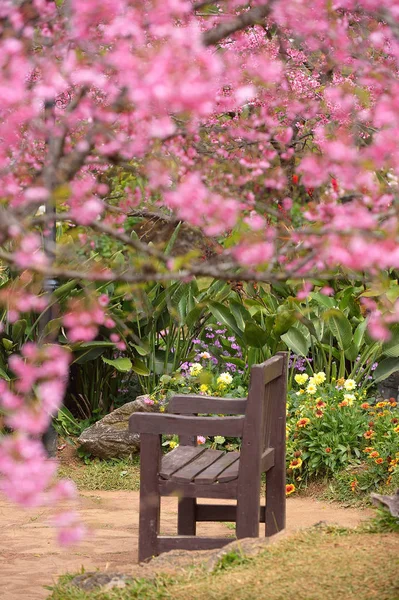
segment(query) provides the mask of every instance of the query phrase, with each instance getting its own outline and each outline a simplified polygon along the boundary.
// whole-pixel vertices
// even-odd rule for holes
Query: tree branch
[[[207,31],[203,34],[203,42],[205,46],[209,46],[217,44],[218,42],[236,32],[257,24],[261,24],[266,17],[271,13],[271,1],[268,5],[264,5],[253,8],[234,19],[225,23],[223,23],[214,28]]]

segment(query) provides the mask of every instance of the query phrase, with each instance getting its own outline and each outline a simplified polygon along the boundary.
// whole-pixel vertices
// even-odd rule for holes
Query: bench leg
[[[158,479],[160,456],[160,436],[152,434],[141,434],[140,449],[141,454],[140,459],[140,505],[139,528],[139,563],[157,554],[157,540],[159,535],[160,521],[160,496],[158,486]]]
[[[178,502],[178,535],[196,535],[196,498],[181,498]]]
[[[286,519],[286,502],[285,483],[286,479],[285,464],[282,466],[276,465],[266,473],[266,496],[265,519],[265,536],[269,537],[285,529]]]
[[[260,507],[260,481],[245,490],[238,490],[236,520],[236,535],[237,539],[248,537],[259,537]]]

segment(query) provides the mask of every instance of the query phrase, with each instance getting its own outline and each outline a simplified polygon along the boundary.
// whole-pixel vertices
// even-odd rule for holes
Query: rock
[[[399,394],[399,371],[396,371],[377,385],[377,388],[379,393],[383,399],[387,399],[392,397],[398,400]]]
[[[79,575],[72,579],[71,584],[84,590],[89,591],[101,587],[104,592],[113,588],[125,588],[127,582],[132,579],[126,575],[115,573],[90,572],[82,575]]]
[[[375,493],[371,493],[371,497],[373,504],[378,506],[381,504],[387,508],[388,508],[390,512],[393,517],[399,518],[399,489],[397,489],[394,496],[382,495]]]
[[[129,417],[136,412],[153,412],[157,409],[152,405],[146,404],[144,400],[147,396],[140,396],[135,400],[125,404],[112,412],[91,426],[84,430],[78,439],[78,442],[83,450],[92,455],[103,459],[118,458],[125,458],[130,456],[139,452],[139,434],[129,434],[128,427]]]

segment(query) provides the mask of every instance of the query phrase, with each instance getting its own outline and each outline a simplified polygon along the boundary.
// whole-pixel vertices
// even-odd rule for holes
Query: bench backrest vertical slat
[[[283,418],[285,428],[286,398],[287,361],[287,353],[282,352],[259,365],[254,365],[251,370],[250,386],[248,396],[241,450],[241,464],[245,470],[250,465],[257,466],[258,461],[260,469],[260,457],[266,448],[272,447],[279,441],[282,434],[281,418]],[[285,431],[282,439],[285,439]]]

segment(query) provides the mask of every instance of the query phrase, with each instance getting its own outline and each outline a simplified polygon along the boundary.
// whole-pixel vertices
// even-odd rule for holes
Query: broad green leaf
[[[10,378],[4,370],[0,368],[0,378],[7,380],[5,381],[10,381]]]
[[[65,296],[66,298],[77,286],[77,280],[73,280],[69,281],[58,287],[54,290],[53,294],[57,299],[61,298]]]
[[[127,373],[125,372],[130,372],[132,369],[132,363],[130,359],[125,357],[121,357],[114,359],[109,359],[105,357],[102,357],[103,362],[109,365],[114,367],[117,371]]]
[[[277,313],[274,324],[273,329],[273,334],[277,337],[281,336],[281,335],[286,333],[294,324],[297,321],[296,310],[292,309],[287,310],[283,310]]]
[[[288,348],[296,354],[301,356],[306,357],[308,353],[310,345],[310,341],[305,338],[305,337],[297,328],[291,327],[285,334],[281,336],[282,341],[286,344]]]
[[[137,344],[132,344],[132,347],[136,350],[139,355],[144,356],[148,355],[150,351],[149,350],[148,348],[144,348],[143,346],[135,345]]]
[[[233,316],[228,308],[222,304],[217,302],[210,302],[209,309],[218,322],[220,322],[229,327],[236,336],[241,337],[242,333],[238,328],[235,320]]]
[[[341,350],[345,350],[349,348],[353,341],[353,337],[351,324],[347,318],[342,312],[337,309],[331,309],[324,314],[325,321],[327,321],[330,329],[333,335],[336,339]]]
[[[237,301],[232,299],[229,303],[230,309],[236,321],[237,325],[241,331],[245,330],[246,323],[247,323],[253,320],[250,314],[247,310],[241,303]]]
[[[379,363],[373,374],[376,383],[377,382],[382,381],[388,377],[395,372],[399,370],[399,359],[390,357],[383,360]]]
[[[367,327],[367,321],[366,319],[357,326],[353,336],[353,342],[357,349],[359,351],[361,347],[366,329]]]
[[[259,326],[253,322],[247,322],[245,326],[244,336],[244,340],[247,345],[256,348],[262,348],[267,342],[269,337],[266,331]]]
[[[132,366],[132,370],[137,374],[143,376],[147,376],[151,373],[150,372],[148,368],[145,364],[145,363],[139,360],[135,359],[133,364]]]
[[[321,292],[313,292],[310,294],[310,298],[315,301],[320,305],[327,308],[333,308],[336,304],[335,300],[333,298],[320,293]]]
[[[187,314],[185,323],[190,330],[198,321],[199,320],[204,309],[202,305],[198,304]]]
[[[19,341],[21,339],[25,332],[27,325],[27,321],[24,319],[20,319],[13,324],[12,329],[12,338],[14,342],[15,343]]]
[[[392,336],[389,341],[383,344],[382,349],[383,353],[388,357],[395,357],[395,358],[399,357],[399,325],[395,325],[397,326],[392,327],[391,332]]]

